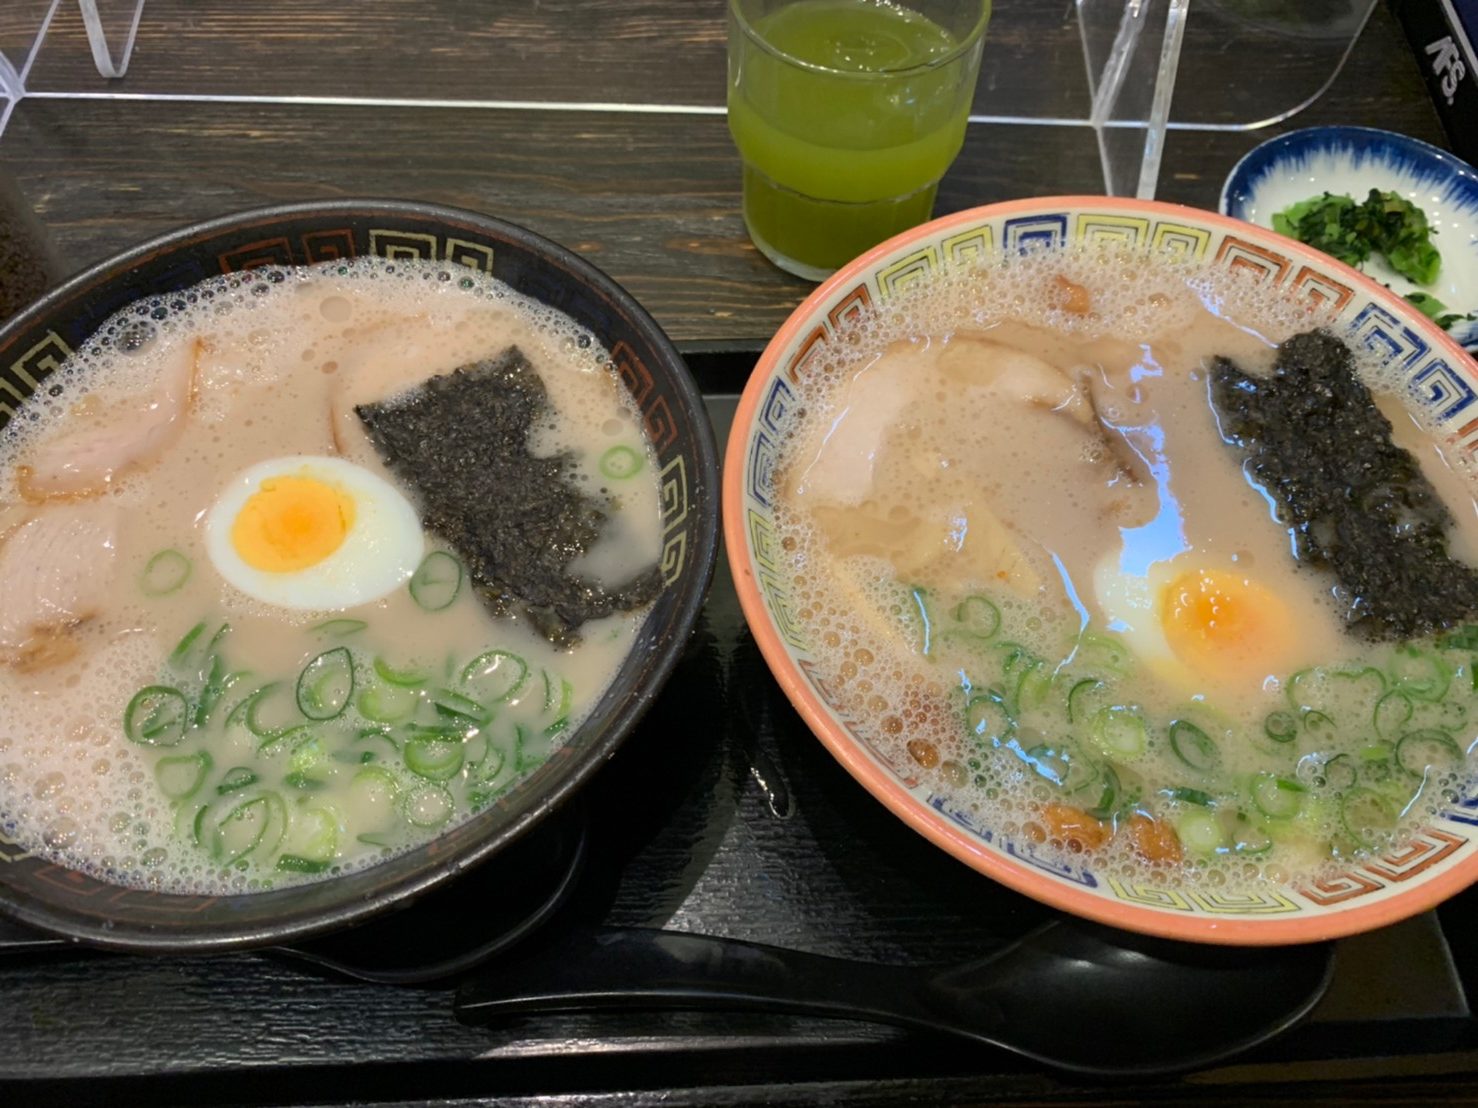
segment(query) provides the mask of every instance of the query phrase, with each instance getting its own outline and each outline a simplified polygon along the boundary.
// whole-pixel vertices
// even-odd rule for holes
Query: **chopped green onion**
[[[213,653],[210,657],[208,672],[194,715],[194,723],[196,727],[203,728],[207,725],[210,716],[231,684],[246,674],[241,673],[228,676],[225,671],[225,667],[221,654]]]
[[[423,610],[435,612],[446,609],[454,602],[461,589],[464,573],[462,563],[449,553],[442,551],[431,551],[423,560],[411,578],[409,584],[410,595]]]
[[[298,709],[309,719],[320,721],[334,719],[342,713],[352,697],[355,682],[353,657],[347,647],[337,647],[320,654],[306,665],[299,675],[296,690]]]
[[[401,687],[418,687],[425,684],[429,679],[429,674],[421,671],[413,670],[398,670],[392,667],[381,657],[376,657],[373,664],[376,674],[383,680],[389,684]]]
[[[341,820],[336,811],[326,806],[314,805],[299,809],[293,817],[290,832],[290,837],[283,856],[304,860],[325,866],[331,863],[336,856],[341,835]],[[320,868],[298,872],[321,872]]]
[[[1275,710],[1267,715],[1264,722],[1264,731],[1268,738],[1280,743],[1288,743],[1297,739],[1298,725],[1296,718],[1289,711]]]
[[[573,684],[566,678],[560,677],[560,693],[557,706],[554,711],[555,718],[544,729],[545,736],[551,736],[565,729],[568,724],[568,718],[573,698]]]
[[[1204,807],[1211,807],[1213,803],[1212,795],[1202,790],[1188,787],[1178,786],[1162,790],[1162,794],[1172,800]]]
[[[1428,701],[1440,700],[1446,692],[1451,680],[1451,670],[1439,655],[1406,644],[1396,650],[1390,663],[1390,672],[1396,686],[1413,699]]]
[[[1127,676],[1134,668],[1134,658],[1119,634],[1085,630],[1080,635],[1072,659],[1091,671],[1106,672],[1120,676]]]
[[[192,563],[184,554],[174,549],[165,549],[153,555],[146,564],[139,578],[139,585],[144,594],[153,597],[169,595],[182,587],[188,579],[192,570]]]
[[[141,689],[129,702],[125,710],[123,723],[126,737],[134,743],[157,746],[174,746],[183,739],[190,716],[188,703],[183,693],[171,686],[153,685]]]
[[[406,819],[417,827],[430,828],[442,825],[450,818],[454,805],[451,795],[446,789],[438,785],[426,784],[404,795],[402,806]]]
[[[355,739],[355,747],[362,747],[360,762],[383,760],[393,762],[399,759],[400,749],[394,738],[385,731],[373,728],[360,731]]]
[[[971,736],[991,747],[999,746],[1014,730],[1014,725],[999,696],[988,693],[972,697],[967,703],[965,710],[965,724]]]
[[[216,787],[216,792],[223,796],[249,787],[257,783],[258,775],[246,766],[237,766],[228,770]]]
[[[1219,752],[1214,742],[1203,729],[1188,720],[1173,720],[1169,729],[1169,739],[1172,750],[1179,759],[1190,768],[1203,773],[1211,771],[1220,760]]]
[[[408,718],[415,710],[420,698],[414,690],[402,687],[387,685],[372,685],[361,692],[356,701],[356,707],[361,715],[372,721],[382,723],[394,723]]]
[[[213,760],[208,752],[202,750],[193,754],[164,757],[155,765],[156,780],[166,796],[175,801],[187,799],[199,790],[213,764]]]
[[[616,445],[607,450],[599,460],[599,470],[605,477],[613,479],[626,479],[640,471],[643,465],[643,457],[636,451],[626,445]]]
[[[1100,777],[1101,787],[1097,803],[1089,810],[1089,814],[1099,819],[1110,819],[1114,814],[1119,802],[1121,786],[1117,771],[1112,764],[1104,764]]]
[[[364,620],[339,618],[326,621],[311,628],[314,633],[333,638],[342,638],[359,632],[365,629],[368,625]]]
[[[986,640],[994,636],[999,629],[1001,622],[1000,610],[987,597],[976,595],[966,597],[956,606],[952,614],[955,622],[960,626],[954,629],[958,633],[975,639]]]
[[[306,874],[320,874],[329,868],[330,862],[325,860],[314,860],[291,854],[282,854],[277,858],[276,867],[279,871]]]
[[[1302,806],[1303,797],[1307,790],[1294,780],[1269,773],[1261,773],[1253,778],[1249,790],[1254,805],[1266,816],[1276,819],[1286,819],[1296,815]]]
[[[501,705],[504,701],[513,699],[529,678],[529,663],[506,650],[491,650],[479,655],[464,666],[461,681],[473,689],[482,700],[490,705]],[[545,691],[549,690],[545,679]]]
[[[1083,722],[1087,717],[1087,707],[1084,703],[1084,699],[1094,691],[1103,687],[1105,683],[1095,678],[1086,678],[1078,681],[1072,686],[1067,698],[1067,715],[1069,723]]]
[[[1273,840],[1262,827],[1249,821],[1240,812],[1233,836],[1232,851],[1241,856],[1263,855],[1272,849]]]
[[[207,626],[206,622],[202,621],[195,625],[184,635],[171,652],[169,659],[171,666],[178,667],[188,656],[195,642],[204,632]]]
[[[284,780],[292,787],[305,790],[314,790],[324,787],[323,770],[330,759],[318,736],[310,732],[294,745],[289,756],[288,772]]]
[[[1226,833],[1216,815],[1204,808],[1194,807],[1184,811],[1176,821],[1175,828],[1182,843],[1189,852],[1199,854],[1213,854],[1226,847]]]
[[[1414,706],[1410,697],[1399,688],[1385,693],[1376,704],[1372,721],[1377,734],[1383,739],[1394,741],[1404,730],[1414,713]]]
[[[1147,730],[1143,718],[1131,708],[1120,706],[1106,706],[1096,712],[1090,725],[1089,736],[1094,745],[1105,755],[1113,759],[1123,761],[1135,759],[1144,753],[1147,745]]]
[[[456,775],[462,767],[464,756],[463,744],[458,741],[448,741],[423,737],[415,737],[406,741],[402,749],[402,754],[406,767],[418,776],[433,781],[445,781]]]
[[[213,819],[208,808],[202,811],[204,818],[197,837],[219,863],[228,867],[255,853],[265,857],[274,851],[287,831],[287,808],[277,793],[257,793],[246,800],[229,802],[224,815]]]
[[[379,766],[370,765],[364,767],[357,771],[350,784],[350,788],[359,795],[363,805],[372,807],[389,806],[398,797],[400,790],[400,782],[393,773]]]
[[[1307,709],[1303,716],[1303,726],[1317,741],[1328,741],[1333,739],[1336,726],[1334,719],[1324,712],[1316,709]]]
[[[1395,753],[1396,762],[1407,774],[1422,778],[1430,768],[1445,771],[1462,765],[1464,757],[1462,750],[1450,735],[1438,729],[1423,729],[1405,734],[1396,744]]]
[[[439,714],[459,719],[465,719],[478,726],[486,725],[492,718],[492,712],[477,701],[449,689],[438,689],[431,695],[431,701]]]

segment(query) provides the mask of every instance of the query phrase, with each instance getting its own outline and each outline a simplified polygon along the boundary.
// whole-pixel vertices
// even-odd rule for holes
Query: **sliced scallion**
[[[181,801],[193,796],[201,787],[213,764],[213,760],[208,752],[202,750],[195,753],[161,758],[155,766],[155,776],[162,792],[173,801]]]
[[[476,726],[486,725],[492,718],[492,712],[476,700],[452,690],[442,688],[431,694],[431,701],[439,714],[460,721],[464,720]]]
[[[389,684],[400,687],[414,688],[425,684],[429,679],[429,674],[423,671],[411,669],[395,669],[381,657],[376,657],[373,664],[376,675]]]
[[[1014,730],[1014,724],[999,696],[987,693],[972,697],[967,703],[965,710],[965,723],[967,730],[972,737],[990,747],[1000,746]]]
[[[204,632],[207,625],[205,621],[201,621],[192,627],[179,641],[170,653],[169,660],[170,665],[176,668],[184,662],[189,655],[195,643]]]
[[[245,766],[236,766],[227,771],[216,786],[216,793],[222,796],[248,788],[256,784],[259,778],[257,773]]]
[[[368,625],[366,621],[357,619],[337,618],[318,624],[311,628],[314,633],[331,638],[343,638],[357,633],[364,630]]]
[[[334,719],[342,713],[352,697],[355,682],[353,657],[347,647],[337,647],[324,652],[310,661],[300,673],[296,688],[297,707],[307,718],[318,721]]]
[[[406,741],[402,749],[402,754],[406,767],[418,776],[433,781],[445,781],[455,776],[461,769],[464,757],[463,744],[459,741],[451,741],[418,736]]]
[[[156,597],[168,595],[180,589],[188,579],[192,570],[192,563],[183,553],[174,549],[165,549],[154,554],[147,562],[139,578],[140,589],[147,596]]]
[[[1249,787],[1249,792],[1254,805],[1265,815],[1274,819],[1287,819],[1297,814],[1301,808],[1306,791],[1305,787],[1292,779],[1269,773],[1261,773],[1254,777]]]
[[[190,717],[189,705],[183,693],[171,686],[151,685],[139,690],[129,702],[124,713],[124,729],[126,737],[134,743],[156,746],[174,746],[183,739]]]
[[[1169,740],[1173,752],[1186,766],[1203,773],[1213,770],[1221,758],[1214,742],[1203,729],[1190,721],[1178,719],[1169,724]]]
[[[395,723],[410,717],[419,702],[419,694],[413,689],[376,683],[363,690],[356,700],[356,707],[360,714],[370,721],[381,723]]]
[[[994,636],[999,629],[1001,622],[1000,612],[996,605],[984,596],[974,595],[967,597],[956,606],[952,614],[957,626],[953,630],[958,634],[981,640],[987,640]]]
[[[1216,815],[1206,808],[1193,807],[1184,811],[1175,822],[1175,829],[1183,845],[1189,852],[1199,854],[1213,854],[1226,847],[1226,833]]]
[[[1274,710],[1267,715],[1264,721],[1264,731],[1268,738],[1279,743],[1291,743],[1297,738],[1298,730],[1298,723],[1296,718],[1291,712],[1283,710]]]
[[[1415,777],[1424,777],[1429,770],[1444,772],[1455,768],[1463,764],[1463,752],[1454,739],[1446,732],[1432,727],[1411,732],[1401,737],[1395,748],[1395,760],[1402,770]]]
[[[643,457],[636,450],[624,445],[610,447],[601,457],[598,464],[603,476],[617,480],[630,478],[640,471],[643,465]]]
[[[428,611],[443,611],[454,602],[461,589],[464,573],[462,563],[449,553],[442,551],[433,551],[427,554],[411,578],[408,587],[411,596],[422,609]]]
[[[1133,709],[1125,706],[1105,706],[1096,712],[1089,728],[1089,737],[1096,748],[1107,757],[1120,761],[1136,759],[1145,752],[1147,744],[1147,728],[1141,715]]]
[[[455,804],[450,793],[439,785],[427,784],[406,793],[402,801],[402,809],[407,820],[417,827],[430,828],[442,825],[450,818]]]
[[[519,655],[503,650],[490,650],[476,657],[462,669],[461,682],[472,689],[481,701],[488,704],[503,703],[516,696],[526,683],[528,675],[528,665]],[[546,671],[546,708],[548,705],[550,687]]]

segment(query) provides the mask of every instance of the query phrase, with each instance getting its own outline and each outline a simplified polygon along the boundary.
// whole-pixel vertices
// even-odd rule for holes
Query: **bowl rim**
[[[973,836],[919,802],[896,776],[881,768],[833,721],[795,667],[768,613],[748,554],[744,512],[749,436],[767,384],[778,372],[781,353],[816,322],[817,311],[838,289],[855,285],[887,258],[953,229],[1011,215],[1048,211],[1138,213],[1185,220],[1241,235],[1272,236],[1280,246],[1334,272],[1391,309],[1461,364],[1472,360],[1456,342],[1369,277],[1274,231],[1220,214],[1168,202],[1081,195],[1024,198],[984,205],[945,216],[899,234],[847,263],[812,292],[787,318],[758,359],[737,406],[724,460],[722,494],[726,553],[743,614],[774,677],[810,729],[857,782],[907,825],[964,864],[1022,894],[1075,915],[1109,925],[1164,938],[1230,945],[1279,945],[1328,940],[1382,927],[1429,909],[1478,880],[1478,854],[1405,892],[1370,904],[1311,913],[1300,918],[1232,920],[1182,915],[1106,899],[1032,872],[982,847]]]
[[[619,749],[659,694],[685,650],[706,601],[719,550],[719,514],[714,497],[720,486],[716,438],[699,388],[676,345],[646,309],[614,278],[570,249],[538,233],[503,218],[453,206],[373,197],[351,197],[320,201],[298,201],[240,210],[181,226],[108,256],[72,275],[0,325],[0,355],[16,337],[101,281],[117,279],[147,259],[211,236],[294,218],[391,216],[473,226],[501,235],[547,258],[621,311],[668,369],[674,391],[692,414],[694,469],[689,501],[697,518],[688,550],[694,567],[686,573],[685,594],[672,615],[675,632],[650,650],[647,680],[613,710],[605,732],[581,752],[575,765],[531,801],[520,814],[455,854],[434,859],[374,892],[251,927],[224,927],[194,936],[185,930],[156,929],[76,916],[7,883],[0,868],[0,914],[34,927],[100,947],[138,952],[215,952],[281,944],[336,930],[408,904],[446,881],[496,855],[574,797]],[[354,872],[313,885],[355,878]]]
[[[1377,128],[1353,125],[1330,125],[1301,128],[1267,139],[1242,155],[1227,175],[1218,198],[1218,214],[1267,230],[1271,228],[1254,223],[1233,212],[1245,208],[1254,180],[1268,173],[1281,158],[1315,145],[1335,146],[1342,141],[1350,149],[1372,150],[1384,145],[1414,160],[1438,167],[1453,179],[1464,183],[1478,201],[1478,169],[1451,152],[1414,137]]]

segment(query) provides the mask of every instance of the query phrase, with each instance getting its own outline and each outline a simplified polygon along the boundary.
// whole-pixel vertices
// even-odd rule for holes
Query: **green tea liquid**
[[[776,255],[824,275],[882,240],[930,218],[938,181],[961,148],[973,88],[979,45],[950,59],[959,43],[948,31],[909,8],[866,0],[804,0],[758,19],[752,29],[771,49],[749,40],[731,51],[728,115],[731,132],[744,160],[744,216],[753,239],[775,261]]]

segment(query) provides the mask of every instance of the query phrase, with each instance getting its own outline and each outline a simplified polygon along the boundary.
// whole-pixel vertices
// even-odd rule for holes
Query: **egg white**
[[[417,511],[395,487],[368,470],[335,457],[302,455],[279,457],[252,466],[233,477],[219,493],[205,520],[206,549],[213,565],[226,581],[252,598],[281,607],[302,610],[341,610],[380,598],[405,583],[414,572],[425,551],[426,543]],[[341,545],[320,562],[300,570],[283,572],[263,571],[243,562],[232,541],[232,528],[244,505],[266,480],[278,477],[304,477],[339,489],[355,503],[354,519]]]
[[[1135,659],[1162,680],[1183,693],[1195,692],[1201,679],[1196,670],[1177,657],[1164,634],[1160,601],[1165,587],[1180,570],[1165,561],[1153,563],[1145,575],[1122,572],[1119,551],[1114,549],[1095,565],[1093,576],[1095,598],[1108,623],[1108,629],[1123,636]]]

